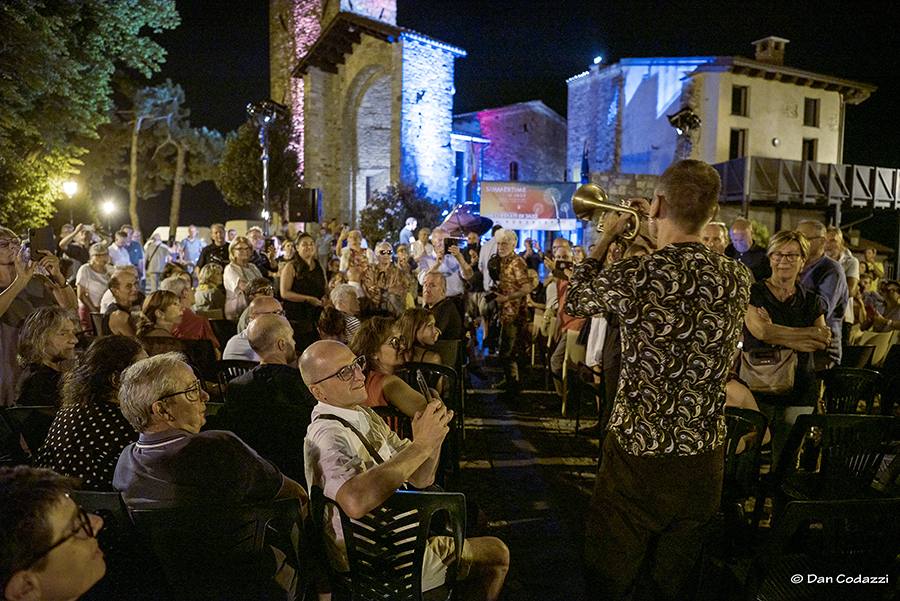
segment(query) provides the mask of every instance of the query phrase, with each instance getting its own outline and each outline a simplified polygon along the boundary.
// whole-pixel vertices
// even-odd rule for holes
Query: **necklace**
[[[765,280],[765,282],[775,297],[781,301],[785,301],[796,293],[796,286],[792,281],[788,286],[790,287],[784,287],[780,286],[770,277]]]

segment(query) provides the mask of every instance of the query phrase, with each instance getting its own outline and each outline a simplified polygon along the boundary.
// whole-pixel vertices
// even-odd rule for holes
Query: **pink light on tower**
[[[295,63],[305,56],[321,34],[322,0],[299,0],[293,4],[292,16],[293,34],[292,38]],[[297,153],[299,174],[303,173],[305,164],[304,157],[304,82],[302,78],[292,78],[290,80],[290,106],[292,118],[292,140],[288,146]]]

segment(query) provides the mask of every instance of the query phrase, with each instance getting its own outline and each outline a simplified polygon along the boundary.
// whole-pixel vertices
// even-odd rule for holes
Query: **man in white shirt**
[[[349,348],[337,341],[318,341],[306,349],[300,359],[300,368],[303,379],[318,402],[313,411],[304,446],[306,476],[309,486],[319,486],[327,498],[333,499],[349,517],[358,519],[379,506],[407,482],[419,489],[433,483],[442,443],[449,430],[448,425],[454,414],[437,397],[412,419],[413,440],[400,439],[373,410],[360,406],[367,401],[363,358],[357,358]],[[509,553],[502,541],[493,537],[468,538],[459,556],[458,577],[465,580],[466,590],[461,598],[497,599],[509,567]],[[453,555],[452,545],[443,537],[432,537],[427,547],[423,572],[423,591],[440,586],[447,574],[443,561]],[[335,512],[328,512],[324,526],[327,549],[333,566],[339,571],[348,571],[348,566],[339,517]]]
[[[109,253],[110,259],[115,267],[132,265],[130,256],[126,246],[130,241],[130,236],[125,230],[116,231],[114,242],[109,247]]]
[[[827,228],[825,238],[825,253],[831,258],[837,261],[844,271],[847,283],[849,298],[842,325],[842,341],[846,346],[850,338],[850,331],[854,321],[854,301],[859,285],[859,262],[844,245],[842,231],[836,227],[832,226]]]

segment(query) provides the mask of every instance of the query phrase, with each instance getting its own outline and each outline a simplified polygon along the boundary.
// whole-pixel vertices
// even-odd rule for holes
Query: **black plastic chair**
[[[217,380],[221,397],[227,402],[227,391],[228,383],[235,378],[240,376],[256,367],[260,364],[254,361],[238,360],[230,359],[232,360],[220,360],[216,362],[215,367],[217,374]]]
[[[441,358],[441,363],[446,366],[450,367],[455,371],[459,378],[459,402],[458,407],[453,407],[459,417],[459,423],[460,435],[463,441],[465,438],[465,425],[466,385],[465,387],[466,377],[465,357],[466,347],[461,340],[441,340],[439,339],[432,348]]]
[[[464,495],[460,493],[397,491],[381,505],[359,520],[349,518],[333,500],[326,498],[318,487],[312,487],[313,524],[320,537],[328,506],[339,512],[350,572],[341,573],[330,570],[332,582],[338,593],[337,598],[343,598],[340,593],[348,594],[353,601],[395,601],[446,600],[452,598],[457,584],[457,560],[447,565],[445,585],[423,593],[421,589],[423,559],[435,513],[446,513],[458,560],[465,538],[466,511]]]
[[[291,591],[295,591],[298,599],[303,598],[309,587],[310,577],[299,501],[294,498],[253,505],[154,509],[133,509],[131,515],[145,548],[152,550],[162,566],[166,579],[179,600],[247,599],[262,600],[291,598]],[[294,571],[291,585],[287,591],[272,579],[286,566]],[[283,565],[278,563],[273,549],[280,551],[285,557]]]
[[[866,368],[870,366],[875,349],[875,345],[847,345],[842,348],[841,366],[852,368]]]
[[[231,337],[237,334],[237,330],[236,323],[225,319],[210,319],[210,325],[213,332],[219,342],[221,349],[224,349]]]
[[[579,433],[582,406],[586,401],[597,411],[598,419],[598,428],[604,428],[603,419],[603,409],[605,393],[605,387],[602,382],[595,382],[594,375],[603,376],[598,372],[596,372],[583,361],[574,366],[570,367],[569,392],[575,411],[575,435]]]
[[[767,419],[761,412],[750,409],[735,407],[726,407],[724,412],[727,430],[725,442],[723,446],[725,457],[722,498],[720,510],[724,519],[725,529],[729,540],[737,544],[752,542],[754,532],[744,514],[745,502],[751,497],[755,497],[758,503],[762,503],[761,495],[760,474],[762,444],[767,427]]]
[[[883,497],[874,485],[876,477],[883,466],[885,456],[895,453],[900,434],[900,420],[880,416],[825,414],[798,416],[768,483],[768,492],[773,498],[773,519],[778,519],[778,514],[790,500],[846,500]],[[759,499],[754,514],[754,524],[758,523],[762,504]]]
[[[13,431],[22,435],[33,458],[46,439],[58,409],[54,406],[15,406],[6,408],[5,415],[8,424]]]
[[[795,501],[788,503],[781,515],[774,519],[767,543],[758,550],[744,584],[744,599],[786,600],[807,599],[811,600],[890,599],[896,592],[896,568],[895,559],[900,551],[900,498],[861,500]],[[889,583],[874,583],[862,584],[810,581],[808,575],[832,577],[877,576],[888,576]]]
[[[441,484],[448,485],[458,477],[460,457],[462,424],[463,418],[461,408],[461,389],[464,385],[454,370],[447,366],[421,362],[408,362],[395,374],[416,390],[419,390],[416,374],[417,370],[421,370],[427,381],[433,382],[440,378],[444,384],[441,398],[445,405],[454,412],[454,418],[450,423],[450,432],[442,449],[442,455],[438,470]],[[380,410],[386,408],[374,408]]]
[[[847,367],[835,367],[818,374],[824,383],[824,394],[825,412],[832,414],[854,414],[858,412],[858,406],[861,400],[865,402],[866,409],[865,413],[874,414],[874,399],[880,376],[879,372],[873,370]]]
[[[164,579],[159,578],[159,566],[154,557],[143,552],[134,526],[119,492],[109,492],[76,490],[69,493],[72,500],[88,512],[100,516],[103,520],[103,526],[97,537],[107,568],[107,575],[81,599],[88,601],[94,599],[128,599],[154,601],[161,599],[172,599],[172,593]]]

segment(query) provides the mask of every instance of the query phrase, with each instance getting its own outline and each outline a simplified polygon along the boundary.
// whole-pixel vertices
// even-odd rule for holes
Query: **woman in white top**
[[[78,314],[84,333],[93,333],[93,326],[90,313],[100,313],[100,305],[103,294],[108,290],[109,275],[107,268],[110,259],[107,246],[102,243],[96,243],[89,248],[90,259],[88,263],[81,266],[78,271],[75,279],[78,299]]]
[[[226,290],[225,317],[230,320],[237,321],[243,311],[248,305],[245,291],[251,281],[262,276],[258,268],[249,261],[253,251],[252,245],[246,237],[238,236],[230,243],[229,254],[231,261],[224,269],[224,283]]]

